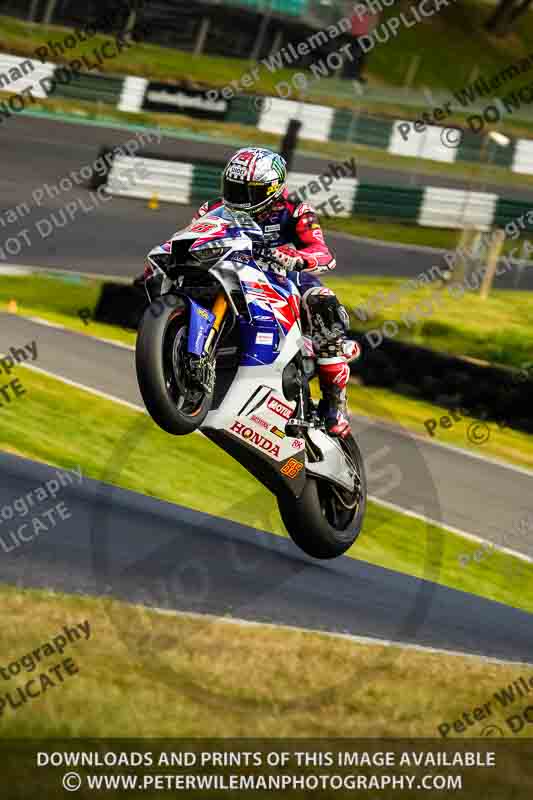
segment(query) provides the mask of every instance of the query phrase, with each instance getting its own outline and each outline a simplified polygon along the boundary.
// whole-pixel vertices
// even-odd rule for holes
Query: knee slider
[[[338,336],[342,336],[345,332],[349,323],[349,319],[345,309],[340,303],[337,297],[332,292],[332,294],[318,298],[318,302],[315,311],[321,315],[329,329]]]

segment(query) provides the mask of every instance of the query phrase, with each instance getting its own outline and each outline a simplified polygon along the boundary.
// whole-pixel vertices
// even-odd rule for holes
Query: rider
[[[356,342],[346,342],[345,333],[348,323],[348,315],[332,290],[324,287],[316,275],[336,268],[336,261],[325,242],[316,212],[306,202],[293,202],[288,194],[286,163],[281,156],[267,149],[251,147],[238,150],[228,162],[222,175],[222,197],[203,204],[195,215],[194,220],[223,204],[231,210],[244,211],[252,216],[264,232],[266,241],[272,249],[270,254],[278,264],[290,273],[289,277],[300,287],[305,314],[304,321],[313,340],[322,397],[321,406],[328,430],[333,435],[345,437],[350,431],[346,401],[346,387],[349,376],[348,361],[360,354]]]

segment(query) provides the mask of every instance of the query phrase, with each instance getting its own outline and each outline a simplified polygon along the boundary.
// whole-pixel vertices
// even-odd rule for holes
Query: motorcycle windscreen
[[[215,318],[214,314],[194,301],[189,298],[190,308],[190,316],[188,338],[188,352],[198,356],[202,355],[207,337],[212,327]]]

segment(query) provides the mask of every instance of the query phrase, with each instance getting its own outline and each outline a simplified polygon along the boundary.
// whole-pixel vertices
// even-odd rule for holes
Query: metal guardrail
[[[485,232],[495,225],[502,227],[522,216],[525,230],[533,230],[533,222],[528,222],[526,214],[529,210],[529,204],[500,197],[495,194],[433,187],[417,188],[377,186],[361,183],[353,178],[341,178],[334,181],[327,191],[319,187],[315,175],[304,173],[289,173],[289,191],[295,191],[303,186],[307,187],[304,199],[319,208],[322,203],[329,203],[324,213],[329,216],[359,216],[409,222],[424,226],[459,229],[467,225]],[[107,190],[112,194],[141,199],[157,198],[162,201],[195,205],[220,194],[220,167],[200,162],[192,163],[154,158],[117,156],[108,177]],[[336,194],[343,208],[335,214],[335,206],[328,202]]]

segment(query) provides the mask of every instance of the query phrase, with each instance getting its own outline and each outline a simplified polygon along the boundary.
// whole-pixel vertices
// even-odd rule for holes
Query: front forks
[[[206,339],[204,347],[204,355],[208,355],[213,342],[218,334],[225,317],[228,307],[228,302],[224,292],[219,292],[216,297],[212,308],[212,312],[215,317],[210,331]]]

